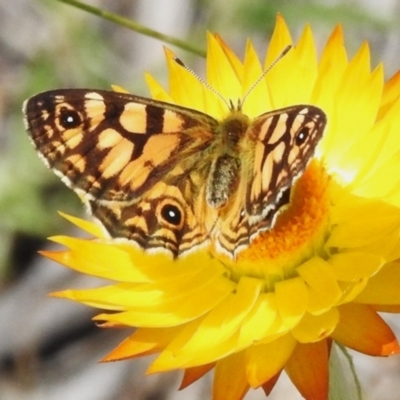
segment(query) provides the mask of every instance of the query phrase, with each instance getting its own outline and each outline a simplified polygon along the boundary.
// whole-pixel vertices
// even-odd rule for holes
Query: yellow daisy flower
[[[214,368],[213,400],[239,400],[252,388],[262,387],[266,394],[270,393],[281,372],[285,371],[305,399],[324,400],[328,395],[328,362],[332,340],[367,355],[386,356],[399,353],[400,347],[392,331],[377,312],[400,312],[400,136],[400,73],[384,84],[382,64],[371,72],[368,45],[364,43],[350,62],[347,57],[340,25],[333,31],[318,63],[311,29],[307,25],[297,44],[277,63],[251,92],[243,105],[243,112],[251,118],[267,111],[297,104],[310,104],[320,107],[327,114],[328,124],[316,156],[294,187],[290,205],[279,217],[273,229],[260,235],[233,261],[213,251],[200,250],[173,261],[164,254],[149,255],[127,244],[116,243],[104,237],[97,225],[70,217],[66,217],[96,238],[89,240],[62,236],[51,238],[69,249],[57,252],[43,252],[46,256],[81,272],[116,282],[101,288],[65,291],[53,294],[113,312],[99,314],[95,319],[107,327],[123,326],[138,328],[102,361],[109,361],[159,354],[147,372],[152,373],[178,369],[185,371],[181,387],[186,387]],[[273,61],[292,40],[282,17],[278,17],[264,64],[260,62],[250,41],[242,63],[218,35],[208,35],[207,82],[226,99],[240,99]],[[171,90],[166,91],[149,75],[147,79],[153,98],[202,111],[218,119],[224,118],[229,110],[220,98],[174,60],[173,53],[167,51]]]

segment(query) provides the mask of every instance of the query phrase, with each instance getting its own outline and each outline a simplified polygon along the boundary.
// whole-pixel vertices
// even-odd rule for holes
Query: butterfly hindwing
[[[149,250],[156,249],[166,249],[175,257],[185,252],[195,249],[199,244],[204,245],[209,241],[209,235],[200,216],[204,214],[204,196],[190,197],[190,203],[184,195],[186,190],[192,190],[189,186],[190,180],[186,179],[182,182],[186,188],[177,182],[167,184],[162,181],[158,182],[145,194],[139,199],[131,203],[121,202],[112,202],[102,203],[95,201],[90,201],[89,206],[92,213],[102,224],[112,238],[124,238],[137,244],[142,248]]]

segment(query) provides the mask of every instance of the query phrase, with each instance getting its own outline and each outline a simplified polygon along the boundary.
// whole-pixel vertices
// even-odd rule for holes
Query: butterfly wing
[[[48,91],[35,96],[26,102],[24,107],[27,127],[34,145],[48,166],[54,170],[89,206],[93,214],[103,225],[112,237],[130,239],[144,249],[168,249],[175,256],[207,240],[208,236],[203,224],[206,215],[204,195],[199,195],[206,180],[210,163],[200,155],[211,145],[217,121],[203,113],[173,105],[123,93],[80,89]]]
[[[305,170],[314,153],[318,143],[322,137],[327,121],[325,113],[317,107],[309,105],[298,105],[262,114],[251,123],[246,135],[247,142],[245,148],[250,149],[251,154],[249,167],[242,170],[241,184],[234,202],[224,218],[220,220],[218,228],[217,247],[234,256],[240,249],[248,245],[253,237],[263,230],[270,229],[273,225],[280,209],[290,201],[290,190],[294,182]]]
[[[207,115],[193,110],[124,93],[81,89],[47,91],[33,97],[25,103],[26,124],[34,145],[45,161],[63,180],[67,185],[79,193],[84,200],[109,201],[129,201],[139,197],[170,172],[177,164],[208,147],[213,138],[213,130],[217,122]]]
[[[113,202],[103,203],[95,201],[90,201],[89,206],[94,216],[101,221],[111,237],[127,239],[136,243],[142,248],[148,250],[167,250],[175,257],[192,250],[199,246],[203,246],[209,243],[209,233],[204,222],[208,215],[204,193],[195,194],[204,189],[204,186],[193,186],[194,182],[191,178],[194,172],[172,183],[164,181],[159,181],[147,192],[141,196],[140,200],[131,203]]]
[[[255,119],[249,133],[250,139],[255,141],[254,161],[252,178],[248,182],[248,186],[246,194],[246,211],[251,216],[267,216],[271,210],[275,210],[281,196],[288,198],[288,191],[296,179],[303,173],[314,154],[317,145],[322,137],[326,124],[326,115],[321,109],[308,105],[298,105],[264,114]]]

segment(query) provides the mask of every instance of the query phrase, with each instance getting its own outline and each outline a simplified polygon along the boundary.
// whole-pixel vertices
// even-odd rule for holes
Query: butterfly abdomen
[[[239,158],[233,157],[227,154],[218,157],[213,163],[207,181],[206,198],[208,205],[216,209],[224,207],[238,187],[241,163]]]
[[[216,131],[216,140],[215,151],[220,154],[213,160],[206,184],[206,199],[209,206],[216,209],[223,208],[229,201],[237,190],[241,173],[241,158],[243,158],[243,154],[241,154],[241,144],[250,123],[249,118],[239,111],[234,111],[226,119],[221,122]]]

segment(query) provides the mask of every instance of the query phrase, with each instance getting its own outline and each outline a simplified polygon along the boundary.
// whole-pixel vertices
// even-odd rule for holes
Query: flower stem
[[[82,3],[77,0],[57,0],[57,1],[68,4],[113,22],[127,28],[144,35],[158,39],[165,42],[202,57],[206,57],[206,52],[180,39],[167,35],[161,33],[144,26],[132,20],[90,5]]]
[[[343,345],[337,343],[332,346],[330,358],[330,372],[329,376],[330,380],[329,385],[329,400],[340,400],[347,399],[362,400],[362,394],[360,382],[356,373],[354,364],[351,356]]]
[[[362,394],[361,386],[354,364],[353,359],[349,353],[345,346],[342,345],[337,343],[338,348],[339,348],[346,359],[349,365],[349,367],[353,377],[354,383],[356,387],[356,392],[358,396],[358,400],[359,400],[363,399],[362,398],[361,392]]]

